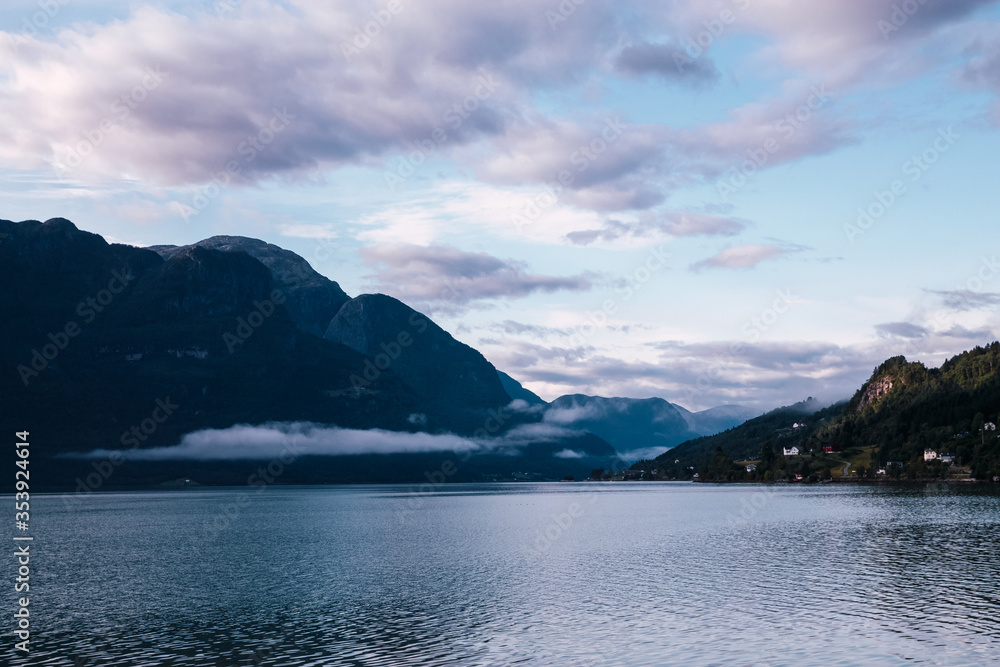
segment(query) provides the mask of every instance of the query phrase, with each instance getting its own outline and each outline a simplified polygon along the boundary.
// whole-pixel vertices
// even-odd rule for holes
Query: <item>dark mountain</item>
[[[518,399],[523,400],[530,405],[544,405],[545,401],[532,392],[526,389],[516,380],[502,371],[498,371],[498,375],[502,386],[506,393],[513,399]]]
[[[349,299],[337,283],[316,272],[305,259],[292,252],[257,239],[238,236],[214,236],[188,246],[155,246],[149,247],[166,259],[195,247],[206,248],[230,252],[243,252],[257,260],[270,271],[273,281],[286,295],[285,308],[298,327],[304,331],[319,336],[323,335],[330,321],[338,311]]]
[[[303,260],[250,238],[224,237],[189,246],[151,250],[109,243],[61,218],[44,223],[0,221],[0,358],[7,371],[0,375],[0,428],[32,431],[32,464],[38,472],[37,490],[71,487],[94,472],[91,462],[59,456],[96,449],[122,449],[139,424],[143,426],[140,448],[174,446],[187,433],[242,424],[308,422],[358,429],[460,434],[477,438],[488,445],[461,466],[454,480],[479,476],[557,478],[567,474],[585,476],[592,467],[609,464],[614,450],[596,436],[571,430],[552,431],[538,416],[509,413],[503,407],[510,401],[493,366],[477,352],[454,339],[427,318],[388,296],[366,295],[337,306],[346,297],[335,284],[306,274],[295,286],[281,280],[281,273],[303,267]],[[302,481],[420,481],[448,456],[441,454],[318,457],[281,478],[283,483]],[[254,462],[129,462],[101,487],[154,485],[183,476],[210,483],[245,484]],[[328,326],[333,341],[310,333],[326,309],[344,312]],[[175,406],[168,419],[154,422],[150,415],[163,403]]]
[[[406,415],[422,406],[413,391],[390,371],[375,382],[381,393],[360,398],[330,394],[350,385],[350,375],[364,372],[366,358],[353,350],[300,331],[276,298],[271,272],[247,254],[194,247],[181,250],[166,261],[150,250],[108,244],[98,236],[79,231],[70,222],[59,219],[46,222],[0,223],[8,238],[0,246],[3,275],[0,359],[8,370],[0,380],[7,416],[45,425],[50,434],[46,446],[53,452],[115,446],[124,429],[148,416],[158,398],[168,397],[184,406],[158,432],[158,446],[188,431],[249,421],[308,419],[361,427],[376,420],[384,427],[407,427]]]
[[[363,388],[366,381],[389,368],[402,379],[429,405],[480,410],[505,406],[512,401],[501,384],[495,368],[476,350],[458,341],[426,317],[394,298],[381,294],[366,294],[353,299],[343,306],[329,324],[324,338],[344,345],[373,359],[375,365],[368,369],[368,375],[356,378],[353,385]]]

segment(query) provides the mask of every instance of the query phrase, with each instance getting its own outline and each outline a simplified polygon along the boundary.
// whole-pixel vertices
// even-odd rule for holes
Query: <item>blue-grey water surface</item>
[[[8,613],[0,662],[30,665],[631,665],[788,665],[997,664],[1000,660],[1000,500],[994,489],[838,486],[719,486],[684,483],[563,483],[424,486],[376,486],[197,490],[32,496],[31,653],[27,659],[14,653],[13,620]],[[2,571],[12,584],[16,562],[8,555]],[[10,590],[5,607],[12,611],[17,596]]]

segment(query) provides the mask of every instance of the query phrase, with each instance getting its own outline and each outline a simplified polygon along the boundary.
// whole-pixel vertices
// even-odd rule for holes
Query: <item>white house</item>
[[[797,446],[793,446],[790,448],[783,448],[783,452],[784,456],[796,456],[800,454],[800,450]]]
[[[944,463],[954,463],[955,457],[953,454],[943,453],[938,456],[938,460]]]
[[[938,458],[938,453],[931,449],[927,448],[924,452],[924,460],[929,461],[934,460]]]
[[[745,467],[747,472],[752,472],[756,471],[757,467],[756,464],[749,464]]]

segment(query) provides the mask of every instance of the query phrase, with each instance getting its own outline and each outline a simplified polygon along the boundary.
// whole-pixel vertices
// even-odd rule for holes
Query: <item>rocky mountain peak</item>
[[[242,252],[257,260],[270,271],[275,287],[281,289],[287,297],[285,305],[290,317],[301,330],[322,337],[335,313],[351,298],[336,283],[314,270],[304,258],[293,252],[258,239],[240,236],[217,235],[187,246],[173,246],[165,245],[149,247],[167,260],[193,247],[207,248],[223,252]]]

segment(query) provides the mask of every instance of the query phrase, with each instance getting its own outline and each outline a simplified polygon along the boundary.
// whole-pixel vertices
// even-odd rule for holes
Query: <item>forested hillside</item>
[[[923,479],[962,475],[981,480],[1000,475],[1000,446],[993,428],[1000,418],[1000,343],[995,342],[954,356],[937,369],[897,356],[882,363],[849,401],[818,410],[812,399],[770,412],[726,432],[685,442],[654,460],[638,462],[633,468],[656,471],[659,478],[687,479],[698,473],[700,479],[737,480],[762,480],[770,470],[769,479],[794,478],[795,474],[825,478],[841,464],[849,476]],[[954,457],[953,461],[924,460],[924,450]],[[758,469],[749,471],[734,462],[755,462]],[[785,449],[799,448],[798,455],[784,456]]]

